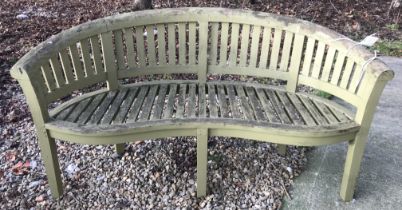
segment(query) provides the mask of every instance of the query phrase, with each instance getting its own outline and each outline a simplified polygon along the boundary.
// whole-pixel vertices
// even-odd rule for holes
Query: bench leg
[[[62,181],[60,169],[57,154],[57,149],[55,139],[51,138],[47,135],[46,131],[42,132],[38,132],[38,139],[39,145],[41,152],[41,156],[44,163],[49,185],[51,190],[52,196],[55,198],[59,198],[63,193]]]
[[[125,144],[123,143],[121,144],[116,144],[115,147],[115,151],[118,155],[122,155],[124,153],[125,149]]]
[[[206,195],[207,189],[207,156],[208,134],[208,130],[206,129],[197,129],[197,197],[201,197]]]
[[[287,145],[282,144],[278,144],[277,146],[277,150],[280,155],[286,155],[287,149]]]
[[[341,186],[340,195],[342,199],[346,202],[352,201],[355,188],[356,182],[359,172],[362,159],[364,152],[367,136],[367,134],[357,134],[355,140],[350,141],[348,145],[347,157],[346,158],[344,172]],[[362,132],[365,133],[367,132]]]

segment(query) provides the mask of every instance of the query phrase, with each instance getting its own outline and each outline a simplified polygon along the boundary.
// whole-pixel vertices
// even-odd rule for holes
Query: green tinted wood
[[[132,105],[128,114],[127,115],[126,122],[128,123],[137,121],[137,118],[141,110],[141,108],[149,89],[149,86],[143,86],[141,87],[137,97],[136,98],[135,102]]]
[[[133,68],[137,66],[136,59],[135,51],[134,46],[134,40],[133,38],[134,32],[133,28],[125,28],[127,29],[123,29],[125,44],[127,53],[126,57],[128,66],[129,68]]]
[[[96,74],[100,74],[105,72],[102,61],[102,58],[100,44],[99,36],[98,35],[90,37],[90,41],[91,47],[93,59],[95,67],[95,72]]]
[[[197,88],[196,84],[189,84],[189,93],[188,104],[186,112],[187,113],[187,117],[194,118],[196,117],[196,88]]]
[[[147,27],[146,25],[147,39],[147,52],[148,64],[151,66],[156,66],[156,57],[155,44],[155,40],[154,25],[148,25]]]
[[[215,65],[217,64],[218,46],[218,37],[219,23],[211,23],[210,41],[210,45],[209,60],[211,65]]]
[[[352,72],[355,68],[355,62],[351,59],[348,58],[344,71],[342,75],[342,77],[340,85],[341,88],[347,89],[347,87],[350,81],[350,77],[352,73]]]
[[[166,40],[165,38],[166,34],[165,29],[165,25],[163,24],[157,24],[157,28],[158,34],[157,33],[158,41],[158,53],[159,65],[164,65],[167,63],[166,60]]]
[[[259,68],[267,69],[267,64],[270,47],[271,33],[272,29],[268,27],[264,27],[262,44],[261,48],[261,52],[260,59]]]
[[[167,105],[165,110],[164,111],[163,115],[163,119],[167,119],[172,118],[174,109],[174,105],[177,93],[177,84],[170,84],[169,87],[169,92],[167,100]]]
[[[135,36],[136,40],[136,46],[138,61],[139,66],[141,67],[145,67],[146,65],[145,49],[144,32],[144,27],[142,26],[135,28],[136,34]]]
[[[320,75],[322,67],[322,63],[325,51],[325,43],[321,42],[319,42],[318,45],[314,60],[314,62],[312,74],[311,76],[318,79]]]
[[[77,121],[78,124],[86,124],[100,104],[101,104],[106,95],[105,93],[103,93],[96,95],[94,98],[83,113],[80,115]]]
[[[66,49],[64,49],[59,52],[61,53],[59,53],[62,66],[62,67],[64,71],[66,82],[68,84],[70,84],[74,82],[75,78],[74,79],[72,64],[70,58],[68,54],[68,50]]]
[[[304,57],[303,64],[302,75],[309,76],[310,69],[311,67],[312,61],[315,45],[316,40],[312,39],[314,38],[309,37],[308,39]]]
[[[150,89],[148,94],[145,99],[142,106],[140,115],[138,118],[139,121],[145,121],[149,120],[151,113],[151,112],[153,105],[154,100],[155,100],[158,89],[158,85],[152,85]]]
[[[107,83],[109,90],[114,90],[118,88],[117,73],[117,68],[115,60],[116,60],[114,54],[110,49],[113,49],[113,46],[112,33],[110,32],[102,34],[101,35],[102,49],[104,61],[105,63],[105,70],[107,74]]]
[[[81,61],[76,44],[74,44],[69,47],[69,50],[71,57],[76,77],[76,80],[80,80],[84,78],[85,76],[85,74],[82,62]]]
[[[276,70],[278,67],[279,54],[282,37],[282,30],[278,29],[275,29],[273,42],[272,47],[270,62],[269,67],[270,70]]]
[[[227,104],[225,88],[223,85],[217,85],[217,89],[219,104],[220,113],[221,117],[228,118],[229,116],[228,104]]]
[[[116,30],[118,31],[114,31],[115,49],[116,58],[118,70],[121,70],[126,69],[125,56],[123,41],[123,31],[121,30]]]
[[[90,52],[90,44],[89,39],[85,39],[81,41],[80,40],[80,44],[82,59],[84,63],[84,68],[87,76],[91,76],[95,74],[95,72],[92,66],[93,66],[91,57]]]
[[[270,101],[268,99],[266,94],[262,88],[258,88],[257,87],[256,92],[261,103],[264,109],[265,113],[270,123],[271,122],[276,123],[280,123],[281,121],[279,117],[277,116],[274,108]]]
[[[339,52],[336,60],[332,76],[331,77],[330,83],[336,85],[340,84],[339,83],[340,76],[342,72],[344,66],[346,55],[346,53],[344,52]]]
[[[283,43],[282,52],[280,66],[280,70],[283,71],[288,71],[290,56],[291,49],[292,47],[292,43],[294,35],[293,33],[289,32],[285,32],[284,45]]]
[[[241,36],[240,56],[239,66],[243,66],[241,67],[247,66],[248,54],[249,43],[250,35],[250,25],[242,25]]]
[[[56,81],[55,80],[53,76],[53,73],[49,65],[47,64],[46,64],[41,67],[43,76],[44,76],[45,81],[48,88],[50,92],[54,91],[57,87]]]
[[[328,52],[325,59],[325,63],[323,68],[321,77],[320,79],[327,82],[329,81],[329,77],[331,72],[334,61],[335,53],[336,53],[336,49],[334,48],[330,48],[328,51]]]
[[[209,117],[213,118],[217,118],[218,116],[218,110],[217,97],[215,85],[209,83],[208,86],[208,103],[209,113]]]
[[[170,23],[167,25],[168,31],[168,56],[169,64],[176,64],[176,34],[175,36],[176,30],[176,24]]]
[[[241,118],[242,115],[241,114],[239,110],[238,103],[236,99],[236,95],[235,90],[233,85],[229,85],[228,84],[227,89],[229,100],[230,107],[233,119],[234,118]]]
[[[188,24],[189,30],[189,37],[188,35],[189,41],[189,56],[188,54],[189,64],[191,65],[195,65],[196,63],[196,47],[197,49],[196,42],[196,23],[190,23]]]
[[[238,47],[239,33],[239,24],[233,23],[231,25],[231,34],[230,51],[229,62],[229,66],[236,66],[237,64]]]
[[[134,100],[137,96],[138,92],[138,88],[136,86],[128,91],[127,95],[119,108],[119,110],[114,119],[113,122],[115,124],[123,123],[124,122],[126,118],[130,108]]]
[[[118,92],[118,93],[111,104],[110,103],[110,107],[103,117],[100,123],[103,124],[110,124],[116,116],[117,115],[119,110],[121,107],[122,103],[126,97],[128,91],[127,89],[123,89]]]
[[[244,87],[240,86],[234,86],[236,87],[236,91],[240,99],[241,104],[240,108],[242,111],[244,115],[247,120],[254,120],[254,117],[253,112],[251,108],[247,98],[244,91]]]
[[[259,102],[256,96],[255,89],[252,87],[247,87],[246,90],[246,92],[250,101],[252,108],[252,109],[257,120],[260,121],[266,120],[266,116],[264,114],[262,110],[261,104]]]
[[[260,26],[253,26],[251,42],[250,55],[250,57],[249,66],[252,67],[256,68],[257,66],[257,60],[259,53],[259,44],[260,40],[261,28]]]
[[[228,43],[229,33],[228,35],[229,29],[229,23],[221,23],[221,32],[220,41],[221,39],[220,48],[219,61],[219,65],[227,65],[228,51]]]
[[[186,60],[187,53],[187,49],[186,35],[187,37],[186,28],[186,23],[180,23],[178,24],[179,48],[179,64],[184,65],[187,63],[187,58]]]
[[[62,67],[59,61],[58,56],[56,57],[52,57],[50,60],[51,67],[53,71],[53,73],[56,83],[57,87],[63,87],[66,83],[66,82],[63,71]]]
[[[205,84],[200,84],[198,87],[198,95],[199,113],[199,117],[204,118],[206,117],[206,108],[207,106],[206,101],[206,97]]]
[[[166,94],[167,93],[168,85],[164,84],[163,83],[160,87],[157,101],[156,102],[153,115],[152,118],[153,120],[160,119],[161,119],[162,114],[165,102]]]
[[[186,97],[187,88],[187,84],[180,84],[179,88],[178,101],[177,105],[176,118],[184,118],[185,105]]]

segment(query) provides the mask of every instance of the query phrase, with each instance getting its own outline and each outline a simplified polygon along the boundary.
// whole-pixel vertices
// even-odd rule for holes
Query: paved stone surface
[[[292,199],[287,198],[284,205],[284,209],[306,209],[310,210],[333,209],[359,209],[363,210],[372,209],[379,209],[383,210],[390,209],[402,209],[402,59],[387,57],[381,57],[395,72],[395,78],[386,87],[379,103],[369,135],[369,139],[362,164],[360,175],[358,179],[354,200],[348,203],[341,201],[339,194],[340,187],[347,147],[346,143],[342,144],[319,147],[315,148],[309,155],[309,161],[306,169],[301,176],[296,179],[291,195],[293,195]]]

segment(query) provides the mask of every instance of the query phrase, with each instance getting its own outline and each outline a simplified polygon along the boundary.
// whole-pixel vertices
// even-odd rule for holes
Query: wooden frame
[[[86,144],[116,144],[116,151],[120,153],[124,151],[123,143],[143,139],[173,136],[197,136],[197,196],[206,195],[206,172],[207,136],[230,136],[271,142],[283,145],[301,145],[305,146],[322,145],[348,141],[349,145],[341,189],[342,200],[351,201],[371,122],[382,91],[387,82],[393,78],[393,72],[383,63],[377,60],[367,63],[372,54],[339,34],[321,26],[297,19],[258,12],[217,8],[181,8],[146,11],[116,15],[89,22],[72,28],[52,37],[35,48],[17,62],[11,71],[11,75],[18,80],[26,96],[37,131],[41,151],[53,197],[62,196],[62,184],[57,157],[55,138],[68,141]],[[198,118],[175,120],[167,120],[126,123],[111,126],[95,125],[88,127],[62,121],[54,120],[52,116],[74,102],[84,101],[85,97],[78,97],[58,107],[49,114],[48,107],[50,103],[70,94],[74,91],[102,82],[107,82],[107,89],[88,94],[123,90],[119,80],[140,75],[169,74],[174,73],[192,73],[197,75],[198,81],[184,81],[183,84],[191,82],[201,87],[216,88],[207,78],[207,74],[232,74],[285,80],[288,94],[295,93],[298,85],[306,85],[327,92],[344,100],[358,108],[352,124],[326,127],[290,126],[285,123],[263,123],[256,120],[240,121],[224,119],[209,120],[202,109]],[[246,87],[246,94],[236,89],[244,108],[256,110],[260,109],[253,98],[261,97],[248,92]],[[210,94],[207,99],[204,89],[197,90],[202,104],[206,100],[223,100],[222,87],[217,84],[217,99]],[[212,103],[210,111],[214,117],[218,115],[216,104]],[[286,109],[290,109],[289,103],[293,103],[291,98],[283,100]],[[174,81],[161,81],[152,84],[169,84]],[[152,103],[154,98],[144,99],[145,103]],[[331,102],[307,95],[317,101]],[[283,153],[287,150],[283,146],[278,149]],[[250,105],[246,105],[247,100],[253,100]],[[182,115],[185,110],[180,110],[177,115]],[[240,83],[233,83],[243,89]],[[141,86],[146,83],[135,84]]]

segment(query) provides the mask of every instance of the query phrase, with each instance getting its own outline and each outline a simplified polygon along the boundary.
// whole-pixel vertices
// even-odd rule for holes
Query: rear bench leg
[[[197,129],[197,197],[201,197],[206,195],[207,189],[207,154],[208,134],[208,129]]]
[[[364,152],[367,136],[368,130],[367,132],[358,133],[355,140],[349,141],[347,154],[345,164],[344,172],[341,187],[340,195],[342,199],[346,202],[352,201],[355,188],[356,182],[359,172],[362,159]]]
[[[38,132],[38,139],[39,145],[41,152],[41,156],[44,163],[49,185],[51,190],[52,195],[54,198],[58,198],[63,194],[62,181],[60,169],[57,154],[57,150],[56,143],[54,138],[50,138],[47,133],[46,130],[41,131],[43,132]]]
[[[278,144],[277,146],[277,150],[280,155],[286,155],[287,149],[287,145],[282,144]]]
[[[119,144],[116,144],[115,147],[115,151],[118,155],[122,155],[124,153],[125,149],[125,144],[123,143]]]

